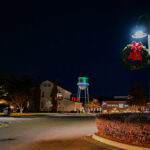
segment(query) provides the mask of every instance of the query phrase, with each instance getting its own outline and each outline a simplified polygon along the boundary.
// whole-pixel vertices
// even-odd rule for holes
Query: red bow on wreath
[[[141,42],[137,43],[136,42],[132,42],[131,44],[132,48],[131,46],[131,51],[128,57],[128,59],[132,59],[134,61],[139,60],[137,61],[142,61],[142,54],[141,56],[142,46],[143,46]]]

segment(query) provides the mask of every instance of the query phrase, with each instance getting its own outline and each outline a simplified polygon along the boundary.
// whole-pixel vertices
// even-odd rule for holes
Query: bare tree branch
[[[30,96],[25,93],[21,91],[17,91],[19,92],[15,92],[10,95],[11,101],[11,102],[16,104],[19,108],[21,113],[22,113],[27,102],[28,100],[29,102]]]

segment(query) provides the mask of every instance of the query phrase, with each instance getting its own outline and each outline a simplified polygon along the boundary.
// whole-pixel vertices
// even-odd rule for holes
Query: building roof
[[[106,100],[102,100],[105,102],[107,101],[114,102],[112,101],[116,102],[123,101],[127,101],[127,99],[110,99]]]
[[[63,88],[58,85],[57,86],[58,90],[62,91],[63,90],[68,93],[71,94],[73,93]],[[44,80],[46,81],[41,82],[41,86],[45,83],[50,83],[48,84],[54,85],[54,83],[48,80]]]

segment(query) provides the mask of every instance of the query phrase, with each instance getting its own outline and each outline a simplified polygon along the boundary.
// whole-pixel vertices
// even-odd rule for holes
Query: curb
[[[96,116],[96,114],[88,113],[90,114],[82,113],[84,114],[78,113],[12,113],[9,115],[13,117],[14,116],[30,116],[34,115],[39,116],[45,115],[54,116]]]
[[[94,134],[93,136],[92,134],[92,138],[96,140],[105,144],[120,148],[128,150],[133,150],[131,149],[136,150],[150,150],[150,148],[140,147],[131,145],[125,144],[110,140],[103,138]]]

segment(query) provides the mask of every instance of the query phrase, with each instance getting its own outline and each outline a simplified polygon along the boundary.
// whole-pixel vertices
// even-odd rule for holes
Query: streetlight
[[[150,56],[150,20],[149,16],[145,15],[142,15],[138,18],[137,23],[139,25],[141,19],[144,18],[147,20],[148,26],[148,34],[143,32],[139,27],[140,26],[136,26],[136,31],[132,36],[132,38],[138,39],[145,38],[147,35],[148,39],[148,49],[149,51],[148,52]],[[148,62],[149,72],[149,84],[148,82],[149,88],[148,94],[149,96],[149,103],[150,101],[150,61]]]
[[[147,36],[148,35],[141,30],[139,30],[135,32],[136,33],[132,35],[132,38],[137,38],[135,39],[143,38]]]
[[[143,38],[147,36],[148,38],[148,45],[149,55],[150,53],[150,20],[149,16],[145,15],[142,15],[138,17],[137,22],[136,30],[135,34],[132,35],[132,38],[138,39]],[[148,27],[147,25],[148,33],[148,34],[143,32],[141,29],[140,27],[139,29],[139,25],[142,18],[144,18],[148,21],[147,22]]]

